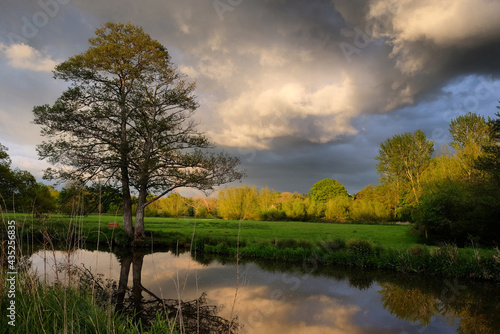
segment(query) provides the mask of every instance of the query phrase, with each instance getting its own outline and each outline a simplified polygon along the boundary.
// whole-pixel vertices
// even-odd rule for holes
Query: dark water
[[[500,322],[499,285],[451,278],[434,278],[373,271],[352,270],[333,267],[318,267],[314,263],[292,264],[261,262],[263,263],[232,263],[219,259],[201,258],[193,259],[190,253],[175,255],[170,252],[159,252],[152,254],[140,254],[116,255],[112,253],[83,250],[77,250],[70,253],[60,251],[38,252],[31,256],[32,265],[42,280],[54,282],[57,278],[64,282],[68,275],[64,269],[56,274],[54,262],[60,270],[67,263],[83,266],[96,277],[102,273],[102,282],[112,278],[118,287],[128,286],[133,306],[144,310],[157,307],[147,303],[156,299],[195,300],[205,293],[207,304],[217,306],[218,317],[229,320],[237,316],[240,325],[239,332],[268,334],[289,333],[395,333],[399,334],[414,333],[500,333]],[[125,293],[117,299],[122,308],[127,308]]]

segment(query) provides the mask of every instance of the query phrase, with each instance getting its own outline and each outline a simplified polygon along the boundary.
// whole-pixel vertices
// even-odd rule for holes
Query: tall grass
[[[25,272],[18,276],[19,283],[17,287],[16,302],[16,326],[12,327],[4,323],[4,318],[0,323],[4,333],[137,333],[142,332],[142,325],[131,320],[117,315],[96,303],[93,294],[88,290],[79,288],[75,286],[69,287],[58,284],[48,286],[33,275]],[[159,329],[171,328],[170,323],[159,315],[149,331],[143,333],[157,333]],[[6,314],[7,296],[2,293],[2,314]]]

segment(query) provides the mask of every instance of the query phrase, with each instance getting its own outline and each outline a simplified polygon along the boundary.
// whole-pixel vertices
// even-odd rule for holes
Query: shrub
[[[280,249],[292,248],[296,248],[309,249],[313,248],[313,244],[309,242],[304,240],[286,239],[282,239],[280,240],[276,240],[275,242],[275,246]]]
[[[196,209],[196,217],[202,219],[207,218],[208,213],[209,215],[207,208],[204,206],[198,206]]]
[[[351,219],[356,221],[367,222],[383,222],[391,220],[391,209],[386,205],[380,202],[368,200],[355,200],[352,205],[351,212]]]
[[[269,209],[271,210],[261,211],[259,214],[259,219],[263,221],[282,221],[287,219],[286,213],[282,210],[274,209]]]
[[[372,243],[367,240],[363,240],[351,239],[349,240],[348,240],[346,245],[348,250],[356,254],[362,255],[366,255],[370,254],[374,252],[374,248]]]
[[[445,180],[426,189],[413,213],[413,219],[421,236],[434,243],[445,242],[451,242],[461,246],[465,245],[471,239],[478,238],[484,243],[496,242],[500,236],[500,226],[496,223],[500,214],[500,208],[498,204],[500,199],[500,192],[480,185],[472,185],[459,181]]]
[[[336,221],[345,221],[349,219],[353,201],[351,198],[344,196],[338,196],[329,200],[326,205],[325,218]]]
[[[340,250],[346,248],[346,243],[344,239],[337,239],[339,238],[335,239],[323,241],[318,242],[318,246],[322,249],[327,252],[331,252]]]

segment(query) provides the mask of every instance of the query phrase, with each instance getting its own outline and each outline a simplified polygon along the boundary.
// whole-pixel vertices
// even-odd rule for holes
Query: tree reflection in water
[[[395,315],[399,318],[418,323],[424,327],[430,323],[433,316],[440,315],[452,322],[461,321],[456,332],[460,334],[496,334],[500,325],[499,317],[486,315],[499,314],[500,306],[497,301],[492,303],[491,296],[487,296],[476,293],[457,284],[445,279],[443,285],[439,288],[422,285],[416,287],[412,282],[412,288],[405,284],[385,283],[379,283],[382,288],[379,292],[382,296],[383,305],[390,313]],[[494,295],[498,294],[497,290],[490,292]]]
[[[141,282],[142,267],[145,253],[141,252],[134,252],[121,257],[120,277],[117,285],[113,280],[108,280],[105,285],[100,276],[94,277],[90,271],[84,267],[75,269],[80,276],[81,281],[92,284],[97,291],[97,295],[102,303],[109,303],[111,299],[117,314],[131,315],[136,323],[140,321],[144,330],[157,318],[157,314],[160,313],[184,332],[189,333],[211,334],[220,333],[237,333],[240,326],[237,318],[228,320],[218,316],[220,309],[217,305],[208,305],[205,292],[197,299],[187,302],[176,299],[162,299],[143,286]],[[132,288],[128,287],[129,275],[132,266]],[[144,291],[148,297],[143,296]]]

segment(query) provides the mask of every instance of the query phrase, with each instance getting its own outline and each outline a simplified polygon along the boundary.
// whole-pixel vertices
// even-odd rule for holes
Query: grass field
[[[235,238],[240,234],[240,239],[252,242],[273,242],[290,239],[315,243],[330,239],[340,239],[347,240],[351,239],[370,240],[375,246],[390,247],[408,247],[417,243],[417,239],[408,234],[409,226],[399,225],[372,225],[350,224],[317,223],[305,222],[287,222],[233,221],[207,220],[190,220],[186,219],[158,222],[149,222],[147,229],[151,231],[178,232],[185,234],[192,234],[194,230],[196,235],[202,237],[210,237],[208,236]]]
[[[374,245],[386,248],[397,247],[410,247],[418,243],[418,239],[408,233],[410,226],[406,225],[380,225],[321,223],[289,221],[290,222],[246,221],[180,218],[147,217],[145,220],[146,232],[159,232],[180,234],[191,237],[195,232],[195,236],[202,238],[221,238],[236,239],[240,234],[240,239],[249,242],[274,242],[290,239],[315,243],[331,239],[341,239],[345,240],[354,239],[371,241]],[[83,217],[71,218],[59,215],[53,215],[47,220],[48,224],[64,225],[76,227],[87,233],[97,232],[99,229],[106,232],[110,230],[106,225],[110,222],[119,222],[121,231],[122,221],[121,216],[93,215]],[[40,225],[42,221],[23,214],[9,214],[8,219],[14,219],[25,226]]]

